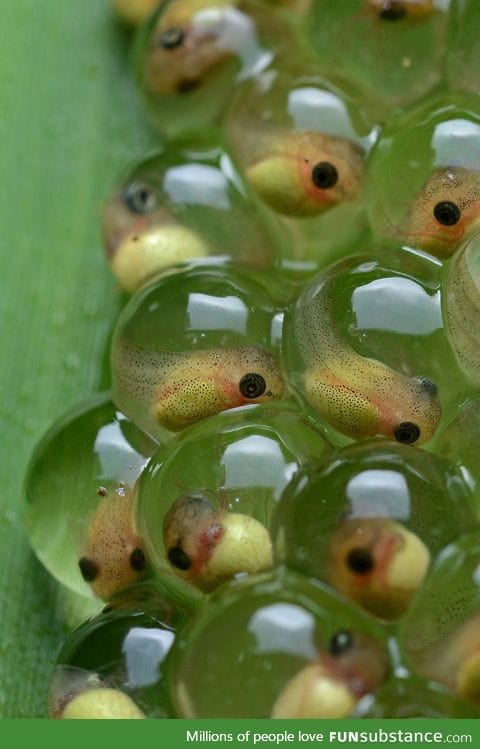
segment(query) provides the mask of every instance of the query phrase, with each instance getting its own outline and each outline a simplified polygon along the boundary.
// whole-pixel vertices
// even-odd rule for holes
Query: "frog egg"
[[[448,43],[444,68],[444,74],[449,85],[456,91],[461,90],[467,91],[478,95],[480,82],[479,68],[480,62],[480,55],[478,47],[478,34],[480,29],[478,17],[478,3],[474,0],[451,0],[448,19]]]
[[[480,355],[479,351],[480,337],[479,331],[480,315],[480,238],[477,234],[457,253],[450,266],[447,273],[444,300],[445,315],[451,343],[461,369],[471,385],[478,387],[480,383]]]
[[[27,471],[23,516],[31,544],[40,561],[58,581],[82,595],[91,595],[91,591],[106,599],[120,588],[129,585],[140,577],[146,569],[145,556],[133,525],[132,491],[136,480],[159,444],[139,429],[110,402],[109,394],[94,398],[71,411],[53,425],[36,448]]]
[[[131,27],[135,27],[144,22],[153,11],[159,4],[159,0],[111,0],[112,6],[120,21]]]
[[[58,656],[50,691],[50,717],[73,718],[132,718],[147,717],[161,718],[168,717],[163,669],[164,661],[173,643],[177,629],[187,618],[186,610],[151,587],[147,604],[140,606],[132,600],[129,607],[110,606],[69,635]]]
[[[382,98],[390,108],[404,107],[415,102],[434,88],[441,79],[449,0],[342,0],[314,0],[308,20],[310,46],[325,71],[334,71],[338,68],[367,90]]]
[[[413,675],[405,678],[391,678],[379,689],[374,698],[368,697],[360,703],[359,707],[364,707],[359,713],[358,717],[375,719],[386,718],[400,719],[425,718],[431,719],[446,718],[471,718],[478,717],[478,713],[473,706],[441,686]]]
[[[225,585],[211,596],[208,606],[202,608],[179,633],[166,665],[174,717],[189,718],[283,718],[345,718],[354,711],[359,700],[375,691],[387,676],[390,668],[383,631],[368,617],[357,609],[348,606],[326,588],[295,573],[280,570]]]
[[[476,398],[467,401],[450,422],[440,433],[435,448],[437,453],[458,464],[465,473],[466,480],[472,483],[476,497],[479,497],[480,468],[478,458],[480,447],[480,399]]]
[[[125,308],[117,324],[112,345],[112,372],[114,400],[138,425],[157,436],[176,431],[221,411],[245,404],[272,401],[284,395],[285,387],[272,340],[277,334],[277,321],[281,324],[274,302],[253,272],[222,265],[192,266],[165,273],[153,283],[136,294]]]
[[[367,180],[367,195],[369,218],[376,233],[430,253],[442,259],[447,258],[470,236],[480,227],[480,98],[459,93],[433,97],[406,112],[385,128],[372,151]]]
[[[254,80],[245,83],[227,112],[225,122],[228,142],[246,180],[290,238],[289,263],[314,268],[328,264],[341,252],[350,252],[355,242],[369,230],[361,200],[365,179],[365,158],[377,136],[376,113],[380,116],[374,102],[365,101],[362,94],[338,79],[327,80],[318,74],[318,69],[307,65],[301,73],[282,69],[274,74],[266,73]]]
[[[400,442],[422,444],[430,441],[439,424],[442,408],[453,409],[464,396],[465,381],[457,367],[445,334],[441,308],[441,274],[439,265],[423,257],[392,249],[389,253],[357,255],[337,263],[314,277],[288,309],[285,318],[282,355],[288,383],[309,413],[328,425],[329,437],[338,444],[380,434]]]
[[[442,684],[470,702],[480,705],[480,660],[478,655],[480,647],[480,534],[478,530],[456,539],[439,553],[432,566],[422,590],[414,601],[402,627],[402,643],[412,667],[423,677]]]
[[[169,148],[136,165],[115,189],[104,208],[103,217],[103,242],[110,266],[121,286],[132,293],[154,274],[170,267],[192,259],[210,256],[229,258],[252,267],[263,268],[269,267],[274,263],[275,252],[263,218],[253,203],[225,151],[216,149],[193,152],[188,150],[178,151]]]
[[[170,138],[200,133],[216,124],[239,81],[254,77],[271,66],[277,57],[288,53],[296,33],[288,13],[279,9],[272,17],[272,9],[265,4],[254,0],[170,0],[161,4],[156,12],[139,30],[134,46],[134,69],[138,85],[153,126]]]
[[[330,455],[331,447],[293,405],[279,407],[256,405],[232,410],[213,417],[185,431],[156,454],[138,487],[136,499],[136,524],[148,557],[160,579],[173,575],[207,593],[229,577],[239,572],[254,573],[272,567],[272,546],[269,533],[273,509],[291,478],[300,467],[314,461],[318,463]]]
[[[409,446],[373,440],[339,450],[334,459],[321,470],[301,472],[286,490],[278,506],[272,525],[272,534],[276,558],[301,573],[327,582],[345,596],[381,619],[394,621],[404,614],[423,582],[433,557],[442,547],[462,533],[479,524],[478,513],[471,491],[465,482],[459,469],[446,460]]]

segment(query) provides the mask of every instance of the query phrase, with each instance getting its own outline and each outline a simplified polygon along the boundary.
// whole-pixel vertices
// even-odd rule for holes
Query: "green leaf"
[[[66,632],[64,594],[35,559],[20,521],[21,486],[31,450],[51,421],[87,395],[108,385],[108,340],[122,299],[101,254],[99,208],[117,175],[155,141],[144,122],[128,69],[128,34],[115,23],[106,0],[18,0],[2,3],[0,78],[1,211],[1,257],[0,306],[2,357],[0,372],[0,453],[3,461],[0,500],[0,717],[44,717],[50,671]]]

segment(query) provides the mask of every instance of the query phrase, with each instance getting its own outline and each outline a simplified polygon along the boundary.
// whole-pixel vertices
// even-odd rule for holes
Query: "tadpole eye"
[[[184,30],[180,27],[175,27],[175,26],[167,29],[160,34],[158,38],[158,44],[163,48],[167,50],[172,50],[181,46],[185,38],[185,34]]]
[[[415,442],[419,439],[420,435],[420,428],[415,424],[411,422],[402,422],[395,427],[394,432],[394,436],[397,441],[403,443],[407,444],[411,444]]]
[[[135,571],[141,572],[145,570],[146,565],[146,561],[145,556],[143,551],[140,547],[136,547],[132,552],[129,559],[130,565]]]
[[[336,656],[341,655],[352,647],[353,643],[353,638],[351,634],[348,630],[343,630],[345,631],[340,631],[333,635],[329,643],[329,651],[331,655]]]
[[[150,213],[156,208],[156,198],[154,190],[143,183],[133,182],[125,188],[123,195],[123,199],[129,209],[136,214],[145,214]]]
[[[428,394],[432,396],[437,395],[438,391],[438,387],[433,381],[426,377],[421,376],[416,378],[419,383],[424,391]]]
[[[358,574],[367,574],[373,569],[375,562],[372,553],[367,549],[359,547],[351,550],[347,556],[346,561],[350,570]]]
[[[379,17],[383,20],[394,21],[403,19],[408,14],[402,2],[398,0],[384,0],[383,4],[379,12]]]
[[[190,558],[182,548],[180,545],[176,545],[168,549],[167,556],[171,564],[175,567],[183,571],[187,571],[191,568],[192,562]]]
[[[315,164],[312,170],[312,181],[315,186],[321,189],[328,189],[334,186],[338,180],[338,172],[335,166],[329,162],[320,162]]]
[[[433,211],[435,219],[441,224],[447,226],[452,226],[457,224],[461,217],[461,212],[458,206],[453,201],[441,201],[436,204]]]
[[[82,557],[78,563],[82,577],[87,582],[93,582],[97,578],[99,571],[98,566],[95,561],[87,557]]]
[[[266,381],[260,374],[254,373],[247,373],[240,379],[239,387],[241,394],[246,398],[252,399],[260,396],[266,391]]]

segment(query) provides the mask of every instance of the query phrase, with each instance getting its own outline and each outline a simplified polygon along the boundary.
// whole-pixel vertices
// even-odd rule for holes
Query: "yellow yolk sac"
[[[120,690],[108,688],[100,688],[98,689],[90,689],[74,697],[66,706],[61,716],[61,719],[142,719],[146,717],[129,696]]]
[[[121,20],[125,23],[133,27],[140,25],[158,5],[158,0],[111,0],[113,8]]]
[[[283,396],[284,386],[278,363],[270,352],[258,346],[246,346],[235,349],[210,349],[202,351],[180,352],[156,351],[120,342],[116,354],[116,369],[115,395],[117,404],[126,406],[133,401],[141,404],[147,413],[148,421],[174,431],[221,411],[250,403],[262,403]]]
[[[95,513],[88,528],[86,543],[78,563],[80,572],[85,581],[90,584],[95,594],[106,601],[116,592],[133,583],[141,576],[146,567],[146,560],[138,538],[133,531],[133,492],[129,489],[120,485],[115,491],[106,492]]]
[[[242,572],[254,574],[268,569],[273,565],[272,552],[272,544],[267,530],[260,522],[249,516],[237,513],[232,513],[213,507],[208,498],[200,494],[178,498],[165,516],[164,525],[164,542],[167,558],[177,575],[190,582],[205,592],[209,592],[225,580],[238,573]]]
[[[174,0],[165,6],[159,17],[153,32],[145,62],[144,73],[146,86],[152,94],[184,94],[199,87],[210,73],[216,70],[220,65],[234,56],[236,47],[232,34],[238,26],[245,34],[244,28],[245,24],[251,25],[250,33],[255,35],[253,22],[244,14],[237,10],[235,0]]]
[[[430,562],[430,552],[421,539],[399,523],[385,518],[352,519],[342,522],[331,535],[327,566],[327,576],[329,583],[344,595],[375,615],[387,620],[397,619],[405,612],[412,598],[420,587],[428,570]]]
[[[265,151],[247,170],[247,178],[261,198],[272,208],[279,213],[290,216],[305,217],[318,215],[338,204],[355,199],[359,195],[363,181],[364,164],[362,152],[359,147],[346,139],[323,135],[312,131],[295,131],[265,141]]]
[[[463,372],[474,385],[480,384],[480,242],[477,237],[473,237],[454,259],[447,276],[446,292],[444,296],[447,326],[449,331],[451,343]]]
[[[447,258],[452,255],[459,245],[480,227],[480,172],[458,167],[450,167],[433,173],[413,200],[406,221],[400,228],[398,234],[404,240],[441,258]]]
[[[430,16],[434,11],[434,0],[367,0],[366,5],[368,9],[374,12],[381,20],[388,21],[396,21],[406,19],[419,19]]]
[[[112,271],[124,290],[132,293],[156,273],[164,269],[192,259],[204,257],[210,255],[208,246],[192,231],[179,225],[172,224],[168,226],[159,226],[139,233],[135,232],[127,236],[117,249],[110,262]]]
[[[291,333],[303,359],[305,367],[300,388],[308,403],[339,431],[353,438],[358,439],[381,434],[402,443],[418,445],[430,441],[440,421],[441,411],[436,384],[426,377],[420,376],[409,377],[399,373],[380,362],[360,355],[343,341],[333,316],[331,301],[332,291],[328,278],[322,285],[307,287],[300,297],[294,310]]]
[[[276,700],[271,714],[271,718],[308,718],[312,719],[333,718],[345,718],[352,714],[359,700],[367,694],[375,690],[388,674],[388,665],[385,655],[371,637],[345,630],[338,632],[331,638],[328,651],[320,654],[319,660],[304,667],[287,683]]]

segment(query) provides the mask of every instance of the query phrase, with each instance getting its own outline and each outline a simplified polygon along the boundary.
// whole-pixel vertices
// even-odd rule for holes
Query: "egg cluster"
[[[58,582],[81,595],[104,599],[105,608],[69,636],[58,657],[49,694],[52,718],[196,718],[474,717],[480,704],[480,334],[480,183],[480,5],[475,0],[163,0],[115,0],[123,21],[139,26],[133,41],[133,65],[144,107],[159,133],[159,148],[125,174],[103,210],[103,237],[107,260],[122,289],[130,294],[114,330],[111,352],[111,390],[76,408],[53,426],[35,450],[26,479],[24,518],[35,553]]]

